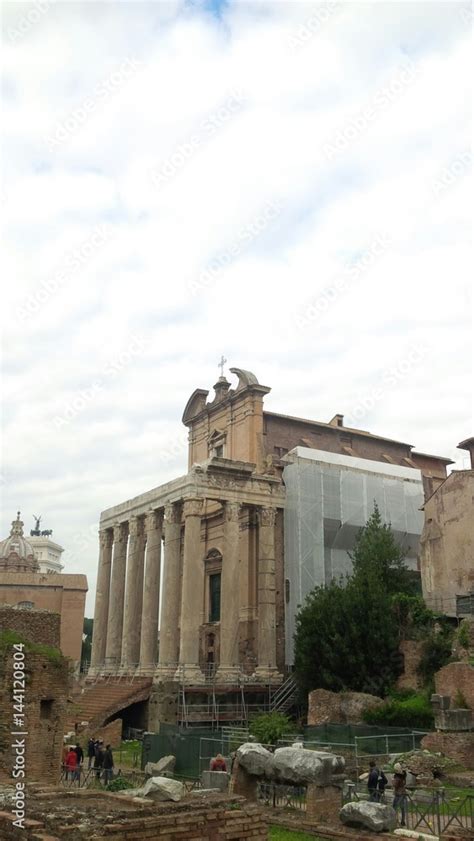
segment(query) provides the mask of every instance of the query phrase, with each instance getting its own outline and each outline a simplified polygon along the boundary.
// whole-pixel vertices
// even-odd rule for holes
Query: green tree
[[[387,692],[401,672],[402,662],[398,651],[399,627],[391,601],[396,592],[413,592],[409,571],[403,563],[403,553],[395,540],[391,527],[382,523],[379,510],[376,506],[364,529],[359,532],[354,549],[350,556],[353,562],[353,574],[325,587],[318,587],[310,593],[296,618],[295,649],[295,668],[298,681],[304,693],[317,687],[338,691],[346,690],[363,691],[381,695]]]
[[[265,713],[255,717],[250,723],[250,731],[252,735],[256,737],[259,743],[266,745],[274,745],[284,735],[295,731],[295,726],[286,715],[279,712]]]

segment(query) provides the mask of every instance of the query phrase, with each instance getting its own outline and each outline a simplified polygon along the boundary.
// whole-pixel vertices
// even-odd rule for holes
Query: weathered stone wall
[[[104,744],[109,744],[115,749],[119,748],[122,741],[122,734],[123,724],[122,719],[117,719],[101,728],[91,729],[86,729],[76,736],[78,737],[72,737],[68,740],[70,744],[81,744],[85,754],[89,738],[99,739],[103,740]],[[118,767],[118,760],[115,765]]]
[[[63,658],[51,659],[41,654],[25,651],[26,683],[24,695],[24,725],[16,728],[29,734],[25,737],[26,775],[28,781],[39,780],[53,782],[58,782],[61,763],[64,727],[69,683],[68,661]],[[10,775],[15,761],[15,754],[12,747],[11,731],[15,729],[13,717],[15,713],[13,683],[14,665],[13,652],[9,650],[0,657],[0,768]]]
[[[445,695],[450,697],[452,706],[458,692],[462,693],[469,707],[474,710],[474,667],[467,663],[459,662],[449,664],[437,672],[435,676],[435,680],[436,692],[441,695]]]
[[[383,704],[383,700],[369,694],[352,692],[337,693],[322,689],[317,689],[308,694],[308,725],[319,725],[328,723],[357,724],[363,721],[362,715],[365,710],[379,706]]]
[[[84,817],[76,822],[70,818],[74,815],[74,806],[85,807],[88,799],[95,801],[96,818],[90,822],[88,838],[104,837],[116,841],[217,841],[242,841],[247,838],[253,841],[268,841],[267,821],[262,812],[255,804],[247,804],[242,798],[214,797],[212,804],[187,803],[159,804],[140,806],[127,798],[111,800],[112,795],[107,796],[87,791],[80,798],[67,797],[70,815],[54,815],[54,805],[50,806],[50,811],[46,819],[33,799],[28,802],[28,816],[30,825],[23,830],[13,828],[11,815],[0,811],[0,837],[6,841],[14,841],[18,838],[27,841],[43,837],[49,841],[58,841],[66,838],[70,841],[78,841],[84,838]],[[119,808],[119,802],[130,811],[126,814],[121,813],[114,822],[113,813]],[[94,833],[94,823],[100,836]],[[104,815],[110,815],[105,821]]]
[[[439,609],[450,615],[456,616],[456,596],[469,594],[474,588],[474,566],[472,562],[474,554],[474,522],[472,501],[474,494],[474,470],[454,471],[425,504],[425,521],[420,543],[420,565],[422,578],[423,594],[433,609]]]
[[[422,655],[423,642],[412,640],[405,640],[400,643],[399,649],[404,659],[404,670],[396,682],[399,689],[418,689],[423,685],[417,673],[417,668],[420,662]]]
[[[448,757],[457,763],[469,769],[474,769],[474,732],[469,732],[458,733],[450,732],[448,733],[430,733],[422,739],[421,745],[424,750],[428,750],[435,753],[441,753]]]
[[[0,632],[7,630],[15,631],[26,639],[36,643],[46,644],[59,648],[60,642],[60,617],[58,613],[50,612],[46,610],[20,609],[7,605],[0,605]]]

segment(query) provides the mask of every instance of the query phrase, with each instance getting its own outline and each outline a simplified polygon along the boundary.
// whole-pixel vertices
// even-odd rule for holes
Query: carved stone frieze
[[[276,508],[264,508],[262,507],[259,511],[259,522],[261,526],[275,527],[276,519]]]

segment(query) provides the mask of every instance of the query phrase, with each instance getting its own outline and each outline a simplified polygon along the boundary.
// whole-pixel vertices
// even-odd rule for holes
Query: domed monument
[[[23,530],[24,523],[20,518],[20,512],[18,511],[16,520],[12,521],[12,527],[9,536],[0,543],[0,571],[23,573],[36,573],[40,571],[38,562],[35,556],[33,547],[29,541],[24,537]]]

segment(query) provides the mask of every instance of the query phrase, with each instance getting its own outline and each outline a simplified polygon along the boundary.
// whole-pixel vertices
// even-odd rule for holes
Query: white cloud
[[[66,549],[66,569],[87,572],[91,589],[87,613],[92,614],[97,552],[96,526],[102,509],[184,473],[187,463],[181,413],[194,387],[212,387],[222,351],[232,363],[251,369],[271,388],[267,408],[327,421],[337,410],[347,413],[419,342],[429,351],[361,420],[362,427],[453,457],[455,444],[469,434],[472,252],[469,227],[470,169],[450,166],[470,149],[471,46],[466,3],[255,3],[233,0],[214,15],[210,4],[158,3],[50,4],[33,25],[20,23],[33,4],[6,4],[3,23],[5,196],[4,203],[4,374],[3,535],[18,506],[27,514],[42,502],[46,524]],[[294,321],[300,312],[325,291],[347,265],[354,266],[380,233],[390,240],[380,257],[357,275],[322,316],[299,330]],[[412,79],[330,159],[323,145],[352,122],[396,76],[403,61],[415,69]],[[111,237],[78,265],[26,321],[17,313],[50,281],[99,224],[109,226]],[[272,202],[281,202],[281,212],[222,267],[208,287],[193,295],[189,284],[220,255],[230,253],[241,232]],[[126,61],[137,62],[137,70],[104,95],[98,93]],[[138,338],[144,348],[110,374],[110,369]],[[77,118],[60,143],[47,142],[72,114]],[[457,174],[442,191],[435,186],[445,171]],[[312,35],[300,46],[293,43],[306,25]],[[169,176],[157,184],[151,176],[165,166]],[[333,6],[329,19],[315,26],[322,9]],[[78,117],[88,100],[95,104],[86,118]],[[228,109],[236,95],[240,107]]]

